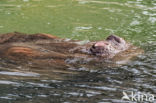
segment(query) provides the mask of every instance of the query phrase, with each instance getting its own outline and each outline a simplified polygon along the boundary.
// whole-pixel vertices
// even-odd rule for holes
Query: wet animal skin
[[[103,59],[101,60],[109,59],[114,62],[129,59],[143,53],[143,50],[140,49],[134,46],[127,42],[122,38],[118,36],[114,35],[109,35],[106,39],[102,41],[92,42],[85,43],[80,45],[79,41],[72,40],[68,40],[57,37],[50,34],[45,34],[41,33],[35,34],[25,34],[16,32],[14,33],[1,34],[0,37],[0,58],[7,61],[11,60],[13,62],[19,65],[19,63],[22,64],[28,63],[33,65],[37,65],[39,67],[45,67],[45,66],[57,68],[63,68],[68,67],[73,63],[77,64],[77,60],[80,64],[81,63],[87,62],[90,66],[89,62],[92,61],[91,64],[96,63],[94,64],[99,63],[99,60]],[[84,62],[80,62],[81,60]]]

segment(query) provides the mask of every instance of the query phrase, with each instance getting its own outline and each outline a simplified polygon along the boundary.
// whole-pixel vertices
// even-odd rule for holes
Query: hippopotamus
[[[83,43],[82,41],[66,39],[63,39],[53,35],[49,34],[40,33],[34,34],[26,34],[15,32],[13,33],[1,34],[0,37],[0,55],[1,61],[3,61],[8,65],[22,65],[41,68],[63,68],[61,69],[77,66],[83,65],[84,66],[94,66],[98,64],[103,66],[107,66],[111,61],[111,66],[113,66],[117,64],[123,64],[125,63],[134,57],[138,55],[143,53],[143,50],[127,42],[122,38],[116,35],[112,35],[108,36],[105,40],[88,42]],[[2,64],[0,65],[4,65],[4,63]]]

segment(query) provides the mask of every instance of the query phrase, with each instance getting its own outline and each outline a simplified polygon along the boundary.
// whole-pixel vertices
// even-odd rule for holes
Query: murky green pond
[[[86,68],[82,67],[73,69],[69,68],[62,70],[56,70],[54,67],[50,70],[24,68],[20,67],[10,68],[5,68],[0,64],[0,103],[126,103],[139,101],[138,96],[129,100],[122,100],[123,95],[123,91],[130,96],[132,92],[143,94],[148,94],[146,101],[144,96],[144,102],[150,100],[151,95],[155,95],[155,103],[156,101],[156,0],[0,0],[0,33],[14,32],[15,31],[26,33],[47,33],[56,35],[63,38],[68,38],[82,40],[101,40],[110,34],[115,34],[125,38],[129,41],[145,50],[145,53],[129,63],[119,67],[114,68],[102,67],[95,69]]]

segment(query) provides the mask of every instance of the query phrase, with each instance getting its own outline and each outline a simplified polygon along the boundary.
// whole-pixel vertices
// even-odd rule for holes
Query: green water
[[[146,0],[142,1],[128,0],[98,0],[92,1],[94,0],[0,0],[0,33],[14,32],[15,31],[26,33],[47,33],[55,35],[62,37],[71,38],[82,40],[86,39],[93,40],[97,40],[102,39],[108,35],[113,33],[125,37],[129,39],[136,39],[140,41],[144,41],[146,37],[150,37],[154,39],[156,38],[154,34],[156,27],[156,7],[155,9],[156,1],[154,0]]]
[[[145,54],[137,57],[137,59],[126,65],[115,68],[109,68],[103,67],[93,71],[84,67],[73,69],[75,70],[68,69],[63,71],[43,70],[31,70],[19,67],[17,67],[15,72],[13,68],[5,68],[0,63],[0,103],[73,103],[124,103],[127,101],[121,101],[122,93],[124,91],[129,91],[142,92],[156,94],[156,0],[0,0],[0,33],[14,32],[14,31],[26,33],[46,33],[55,35],[64,38],[68,38],[82,40],[101,40],[110,34],[115,34],[122,37],[145,50]],[[29,71],[34,72],[34,74],[29,74]],[[65,78],[65,80],[60,79],[59,77]]]

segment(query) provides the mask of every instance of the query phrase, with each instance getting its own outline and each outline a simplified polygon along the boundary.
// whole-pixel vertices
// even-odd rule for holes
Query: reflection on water
[[[17,31],[27,33],[38,33],[38,32],[54,34],[62,37],[83,40],[85,40],[77,43],[82,44],[88,42],[91,40],[101,40],[112,33],[125,37],[126,39],[145,50],[145,54],[139,56],[128,64],[118,67],[110,68],[112,67],[104,67],[99,64],[98,63],[96,68],[90,68],[82,66],[63,69],[47,68],[33,68],[21,67],[14,65],[14,68],[8,68],[13,66],[5,63],[1,59],[0,66],[0,103],[22,103],[20,102],[29,103],[80,103],[127,103],[121,100],[123,91],[129,91],[149,93],[156,95],[156,24],[156,0],[83,0],[14,0],[0,0],[0,33]],[[72,60],[71,62],[76,62],[76,60]]]
[[[9,84],[16,85],[20,83],[8,81],[2,81],[1,79],[0,84]]]
[[[2,75],[6,75],[19,76],[37,76],[40,75],[36,73],[32,73],[24,72],[23,73],[17,72],[9,72],[3,71],[1,72],[0,73]]]

